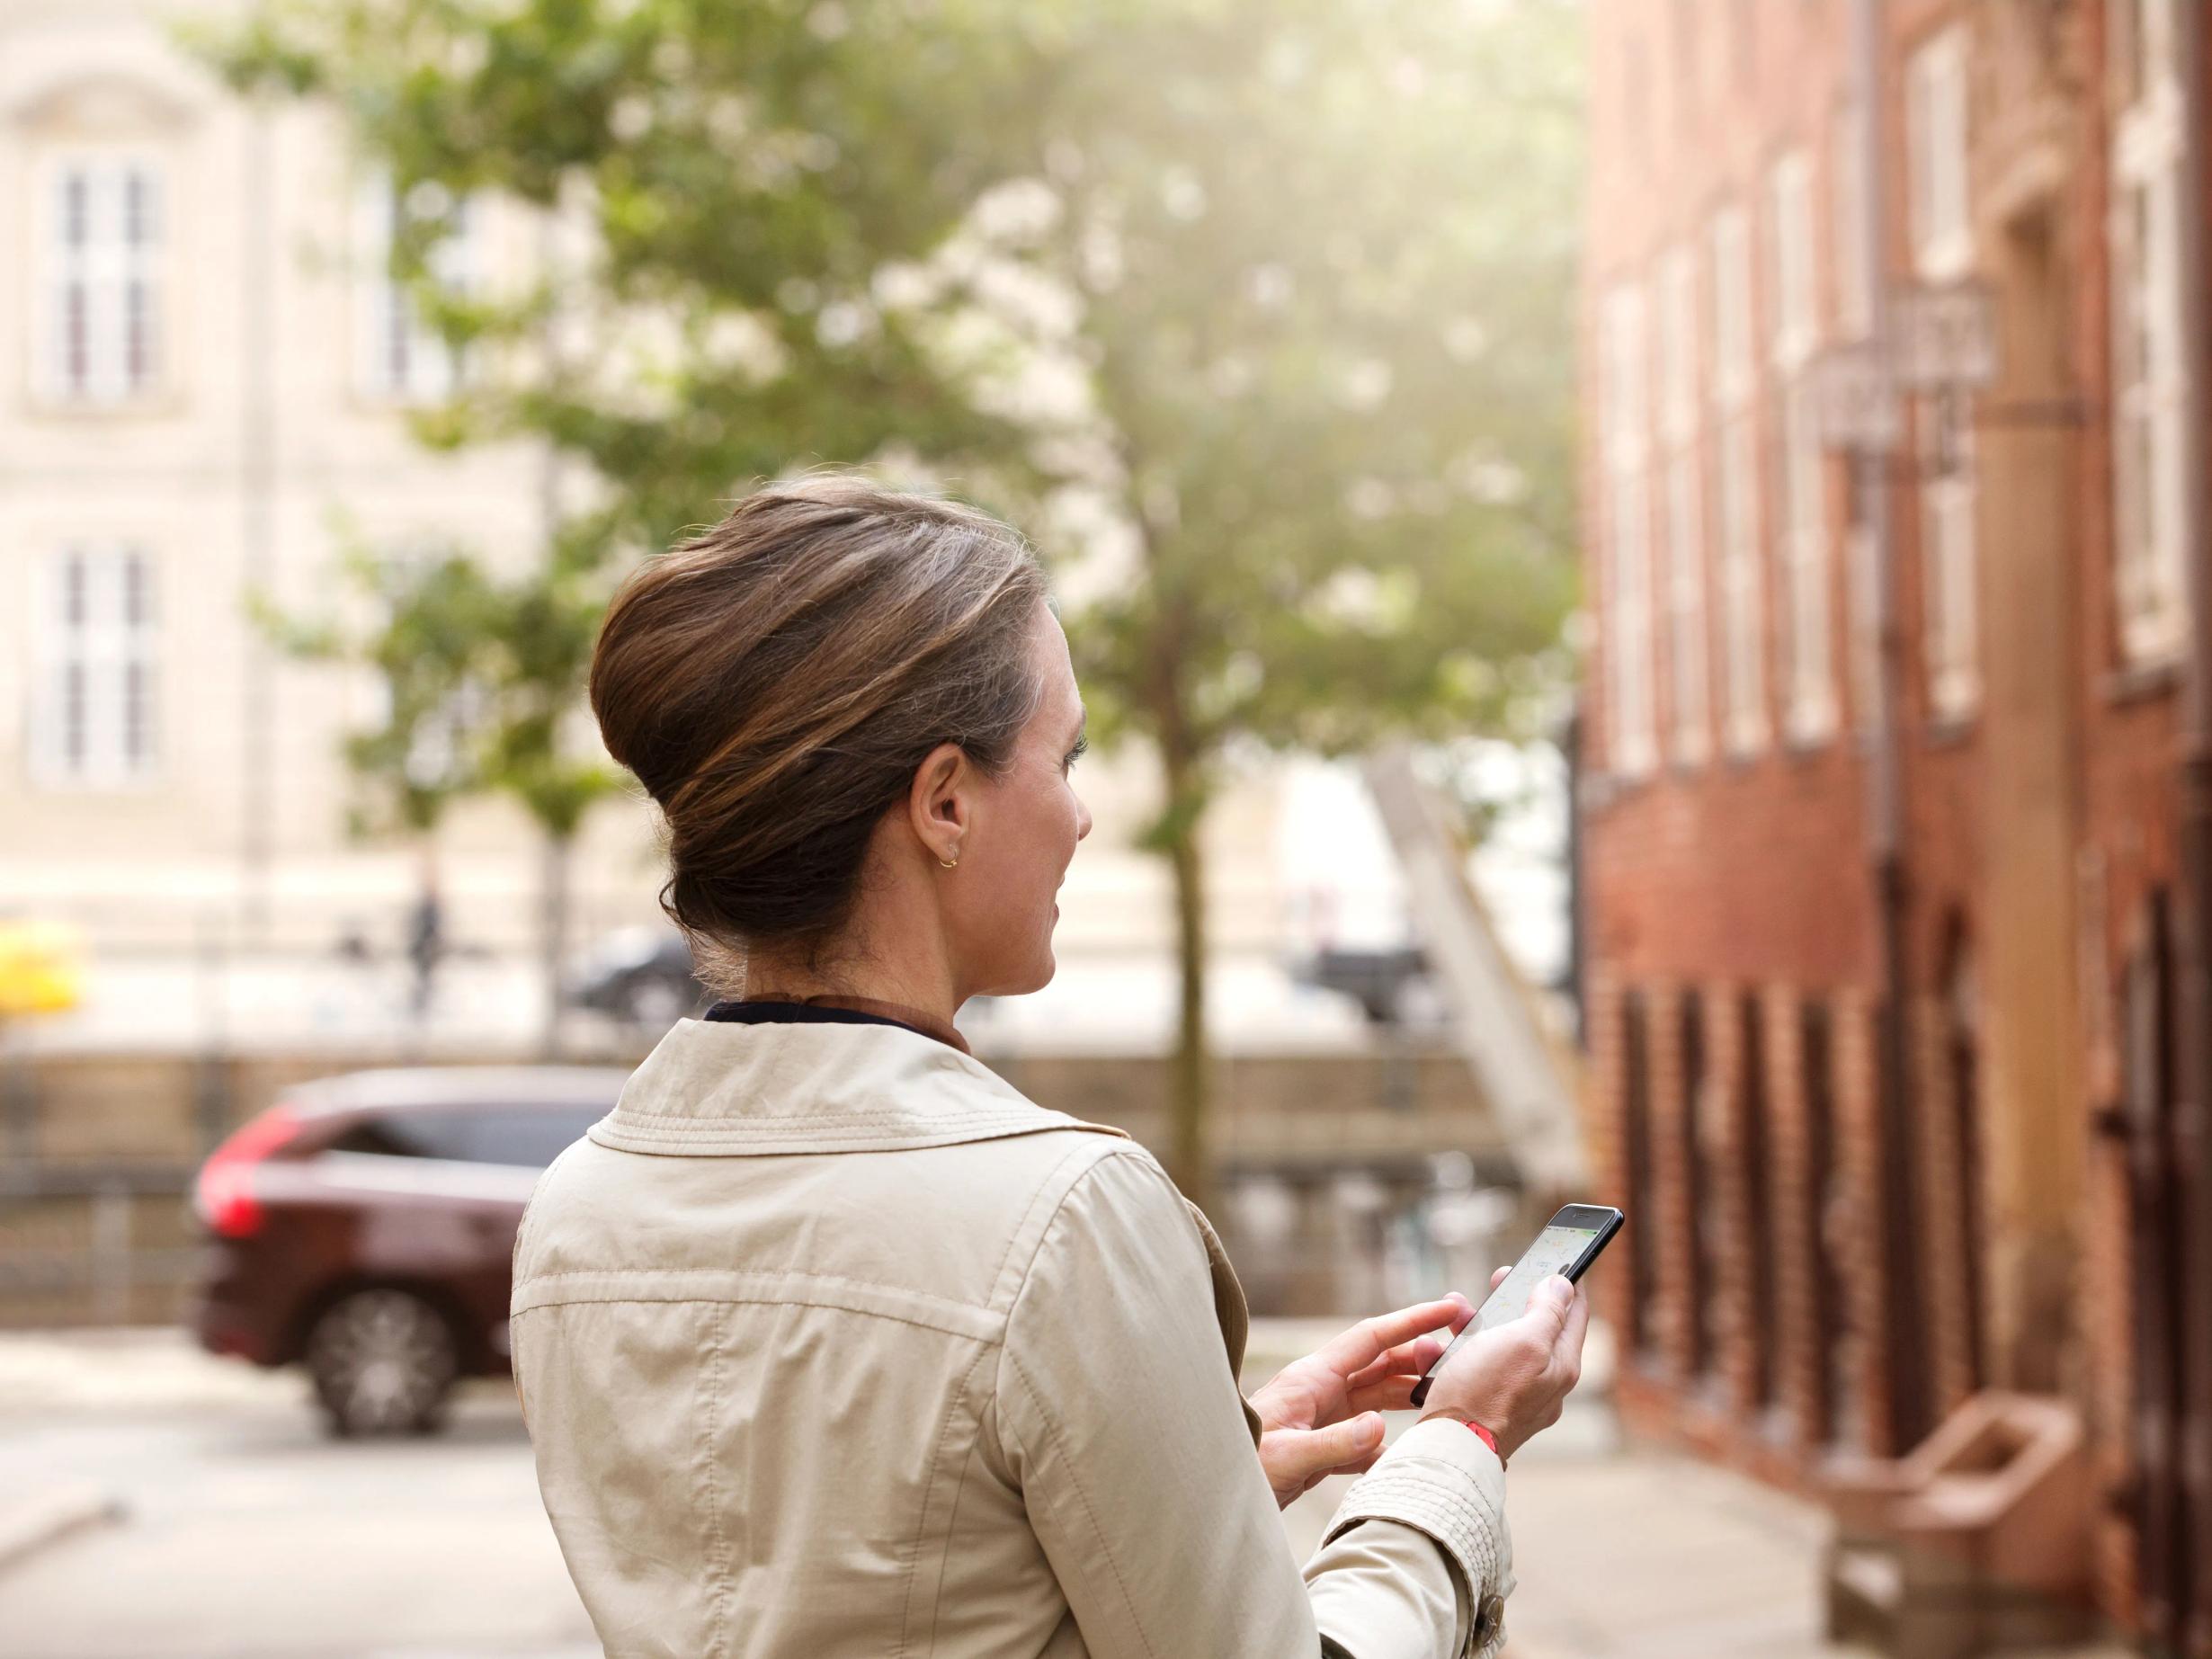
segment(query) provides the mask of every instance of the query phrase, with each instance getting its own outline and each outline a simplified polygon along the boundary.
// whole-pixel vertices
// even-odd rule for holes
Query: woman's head
[[[614,597],[593,655],[590,698],[610,754],[636,774],[665,816],[671,873],[662,903],[690,936],[709,984],[733,991],[740,954],[819,969],[888,950],[926,954],[955,996],[1036,989],[1051,977],[1052,896],[1089,821],[1066,778],[1083,718],[1066,651],[1035,558],[1017,533],[973,508],[843,477],[815,477],[768,486],[744,500],[718,526],[639,569]]]

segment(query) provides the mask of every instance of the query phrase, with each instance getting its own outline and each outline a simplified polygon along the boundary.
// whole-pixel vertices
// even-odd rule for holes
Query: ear
[[[907,821],[923,850],[941,864],[958,861],[974,821],[973,789],[977,776],[973,763],[959,745],[947,742],[933,749],[916,770],[907,798]]]

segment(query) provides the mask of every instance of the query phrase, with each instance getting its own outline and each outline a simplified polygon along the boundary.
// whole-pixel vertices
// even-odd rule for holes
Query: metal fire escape
[[[1466,846],[1438,794],[1419,778],[1405,746],[1394,745],[1364,762],[1365,780],[1405,874],[1410,907],[1432,974],[1449,1011],[1452,1039],[1484,1093],[1530,1196],[1543,1198],[1586,1197],[1587,1163],[1578,1119],[1573,1058],[1547,1029],[1530,990],[1502,950],[1486,911],[1468,878]]]

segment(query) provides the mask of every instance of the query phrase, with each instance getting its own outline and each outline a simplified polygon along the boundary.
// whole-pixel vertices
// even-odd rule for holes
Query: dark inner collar
[[[775,1023],[874,1025],[899,1028],[971,1054],[970,1047],[957,1030],[918,1011],[870,999],[812,996],[804,998],[775,995],[718,1002],[700,1017],[709,1021],[750,1024]]]

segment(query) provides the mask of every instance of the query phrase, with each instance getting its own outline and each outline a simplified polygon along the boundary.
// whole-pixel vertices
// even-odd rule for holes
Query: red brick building
[[[2204,203],[2184,111],[2206,107],[2184,46],[2205,31],[2170,0],[1591,0],[1592,156],[1584,309],[1586,591],[1597,625],[1585,693],[1581,818],[1591,1122],[1607,1178],[1631,1217],[1608,1275],[1628,1353],[1621,1394],[1632,1419],[1781,1481],[1815,1490],[1836,1458],[1899,1456],[1982,1388],[2060,1397],[2078,1410],[2092,1451],[2092,1595],[2110,1615],[2212,1655],[2212,1392],[2198,1325],[2212,1318],[2186,1078],[2196,1042],[2182,765],[2205,664],[2189,592],[2203,560],[2202,321],[2184,301]],[[1976,390],[1900,392],[1895,447],[1847,449],[1831,365],[1896,330],[1916,293],[1986,294],[1997,376]]]

